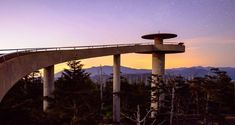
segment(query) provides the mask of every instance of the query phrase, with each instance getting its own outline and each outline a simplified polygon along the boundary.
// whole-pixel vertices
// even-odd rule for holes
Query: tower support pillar
[[[43,82],[43,97],[50,97],[54,96],[52,94],[54,90],[54,65],[50,65],[52,66],[45,67],[43,70],[44,75]],[[48,109],[49,103],[48,101],[44,99],[43,102],[43,110],[46,111],[47,107]]]
[[[116,55],[114,55],[114,59],[113,62],[114,60],[113,69],[113,121],[116,125],[120,124],[120,54]]]
[[[164,99],[164,95],[161,95],[158,100],[156,95],[158,92],[156,88],[157,86],[158,83],[159,85],[158,78],[159,77],[163,77],[165,70],[165,54],[157,53],[152,53],[152,79],[151,88],[155,88],[151,92],[151,109],[154,110],[151,114],[152,119],[154,117],[156,112],[158,109],[158,107],[161,107],[161,101],[165,100]]]

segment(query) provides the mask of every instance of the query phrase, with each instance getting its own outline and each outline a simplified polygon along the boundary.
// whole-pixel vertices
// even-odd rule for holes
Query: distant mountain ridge
[[[106,75],[108,75],[112,74],[113,70],[113,67],[111,66],[99,66],[97,67],[93,67],[85,69],[86,71],[87,72],[91,74],[91,76],[100,75],[101,70],[102,68],[102,73]],[[151,70],[145,69],[138,69],[132,68],[121,66],[121,73],[124,74],[142,74],[151,73]]]
[[[166,74],[172,74],[179,75],[187,77],[193,76],[196,77],[201,77],[209,74],[210,73],[210,69],[213,68],[218,68],[222,71],[226,71],[229,76],[234,80],[235,80],[235,68],[231,67],[210,67],[194,66],[196,67],[191,67],[185,68],[187,67],[181,68],[176,68],[168,69],[166,70]]]
[[[166,75],[173,75],[175,76],[180,75],[186,77],[195,77],[204,76],[208,74],[211,68],[214,68],[212,67],[208,67],[197,66],[193,67],[186,67],[178,68],[166,69]],[[91,74],[91,77],[96,77],[100,75],[101,70],[102,68],[102,74],[106,76],[110,76],[112,73],[113,67],[111,66],[96,66],[98,67],[93,67],[85,69],[86,71],[87,72]],[[147,69],[138,69],[126,67],[124,67],[122,65],[121,70],[122,75],[136,75],[151,74],[151,70]],[[234,80],[235,80],[235,68],[233,67],[216,67],[223,71],[226,71],[230,77]],[[57,73],[56,76],[57,78],[61,76],[61,72],[59,73]]]
[[[196,66],[194,67],[186,67],[178,68],[166,69],[166,74],[169,75],[179,75],[187,77],[192,76],[204,76],[208,74],[211,68],[214,68],[212,67],[208,67]],[[91,76],[99,75],[100,73],[101,68],[102,68],[102,70],[103,74],[108,75],[112,74],[112,66],[102,66],[102,67],[93,67],[86,69],[86,73],[87,72],[91,74]],[[151,73],[151,70],[145,69],[138,69],[126,67],[121,66],[121,73],[124,74],[146,74]],[[230,77],[234,80],[235,80],[235,68],[231,67],[216,67],[223,71],[226,71]]]

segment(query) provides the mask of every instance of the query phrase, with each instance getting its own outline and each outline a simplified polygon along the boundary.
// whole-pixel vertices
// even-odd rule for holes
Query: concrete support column
[[[163,75],[164,75],[165,71],[165,54],[155,53],[153,53],[152,56],[152,74]]]
[[[52,66],[45,67],[43,70],[44,75],[43,82],[44,82],[43,85],[43,95],[44,97],[49,96],[47,97],[52,97],[52,94],[54,90],[54,65],[50,65]],[[43,110],[46,111],[46,109],[47,109],[49,105],[48,101],[44,100],[43,101]]]
[[[120,94],[119,96],[120,92],[120,55],[118,54],[119,55],[114,55],[114,59],[113,62],[114,60],[113,71],[113,121],[116,125],[120,124]]]
[[[164,78],[165,62],[165,53],[167,53],[169,52],[164,50],[158,49],[157,50],[158,46],[168,47],[167,48],[169,47],[165,46],[164,46],[163,41],[164,39],[168,39],[177,37],[177,35],[176,34],[166,33],[160,33],[160,32],[156,34],[149,34],[142,36],[143,39],[147,39],[154,40],[154,44],[153,46],[157,49],[154,51],[152,51],[152,75],[153,73],[151,87],[154,88],[156,88],[157,85],[162,83],[163,84],[165,83],[163,82],[159,82],[158,77],[158,76],[162,78],[162,79]],[[156,95],[159,91],[161,93],[162,90],[160,89],[156,89],[151,91],[151,109],[155,110],[152,112],[151,113],[151,117],[154,118],[155,116],[156,111],[160,109],[164,106],[164,101],[165,95],[163,94],[162,93],[158,99]]]
[[[153,73],[151,87],[154,88],[158,84],[157,80],[157,76],[161,76],[164,75],[165,69],[165,54],[159,53],[153,53],[152,56],[152,75]],[[157,97],[156,94],[157,90],[153,90],[151,93],[151,109],[156,110],[153,112],[151,114],[152,119],[155,115],[155,111],[159,109],[157,108],[159,107],[158,104],[157,99],[156,101]],[[160,96],[159,99],[160,103],[164,98],[164,96]]]
[[[163,39],[162,39],[158,37],[156,37],[155,39],[154,37],[154,42],[155,46],[158,44],[163,44]]]

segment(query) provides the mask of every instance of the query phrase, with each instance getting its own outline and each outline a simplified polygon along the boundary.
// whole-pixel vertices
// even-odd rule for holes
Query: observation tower
[[[159,33],[155,34],[149,34],[142,36],[143,39],[154,40],[153,49],[153,51],[147,52],[144,53],[151,54],[152,54],[152,79],[151,88],[155,88],[158,83],[157,80],[158,77],[163,77],[165,72],[165,54],[180,53],[185,52],[185,47],[183,43],[171,43],[163,42],[164,39],[169,39],[177,37],[177,35],[176,34],[168,33]],[[151,109],[155,110],[151,113],[151,117],[154,117],[155,113],[164,103],[161,102],[164,102],[164,95],[161,95],[159,98],[159,102],[157,101],[157,97],[155,93],[158,91],[156,90],[152,90],[151,93]],[[161,91],[160,89],[159,91]]]

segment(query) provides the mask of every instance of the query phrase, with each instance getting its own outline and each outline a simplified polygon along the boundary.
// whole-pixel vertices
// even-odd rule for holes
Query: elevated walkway
[[[1,55],[0,56],[0,101],[8,90],[20,79],[30,73],[39,69],[43,68],[60,63],[66,62],[71,60],[75,60],[91,58],[112,55],[116,55],[130,53],[152,53],[150,52],[180,53],[185,51],[185,47],[176,43],[169,43],[160,45],[157,47],[154,46],[153,43],[136,43],[132,44],[115,44],[107,45],[85,46],[59,47],[41,48],[30,48],[12,49],[8,49],[0,50]]]

